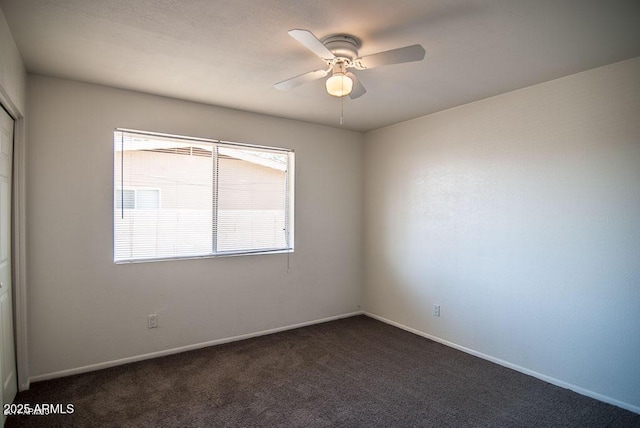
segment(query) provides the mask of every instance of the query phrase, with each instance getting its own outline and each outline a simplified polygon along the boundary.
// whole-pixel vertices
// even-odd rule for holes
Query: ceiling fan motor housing
[[[331,35],[321,40],[324,46],[335,55],[337,59],[345,59],[351,62],[358,56],[358,49],[360,48],[361,44],[360,40],[353,36],[345,34],[338,34],[336,35]]]

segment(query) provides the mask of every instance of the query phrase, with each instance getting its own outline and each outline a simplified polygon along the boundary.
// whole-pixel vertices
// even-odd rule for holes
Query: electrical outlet
[[[433,316],[438,317],[440,317],[440,305],[438,304],[434,304],[433,307]]]
[[[158,326],[158,315],[154,313],[155,314],[150,314],[148,317],[148,328],[157,328]]]

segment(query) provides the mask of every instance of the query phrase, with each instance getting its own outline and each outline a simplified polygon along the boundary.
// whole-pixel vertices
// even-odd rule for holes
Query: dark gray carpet
[[[580,395],[447,347],[364,316],[359,316],[285,332],[65,378],[35,383],[30,390],[18,394],[15,403],[73,403],[76,411],[71,415],[10,416],[6,426],[151,427],[435,427],[640,427],[640,415]]]

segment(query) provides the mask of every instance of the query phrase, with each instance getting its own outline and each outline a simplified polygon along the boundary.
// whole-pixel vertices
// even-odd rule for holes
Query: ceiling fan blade
[[[323,69],[319,69],[321,70],[316,70],[302,74],[275,84],[275,87],[280,90],[288,90],[300,85],[322,78],[327,76],[329,70]]]
[[[366,90],[357,77],[354,73],[349,72],[345,74],[353,80],[353,87],[351,92],[348,96],[352,99],[354,99],[358,98],[363,95],[367,92]]]
[[[321,58],[326,59],[332,59],[336,57],[314,34],[307,30],[301,29],[293,29],[288,32],[288,34],[314,53]]]
[[[417,61],[419,61],[423,59],[425,55],[425,50],[421,45],[417,44],[413,45],[369,55],[356,59],[356,62],[363,67],[367,69],[385,65]]]

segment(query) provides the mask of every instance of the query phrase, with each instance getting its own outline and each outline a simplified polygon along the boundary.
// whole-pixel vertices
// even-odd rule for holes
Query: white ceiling
[[[0,0],[0,5],[29,72],[72,79],[339,127],[340,110],[344,107],[344,128],[366,131],[589,69],[640,55],[640,0],[207,0]],[[336,33],[351,33],[362,40],[360,56],[417,43],[426,49],[426,60],[359,71],[358,76],[369,92],[357,100],[333,98],[326,93],[321,80],[285,92],[274,89],[273,84],[298,74],[324,67],[324,63],[286,33],[293,28],[309,29],[319,38]]]

